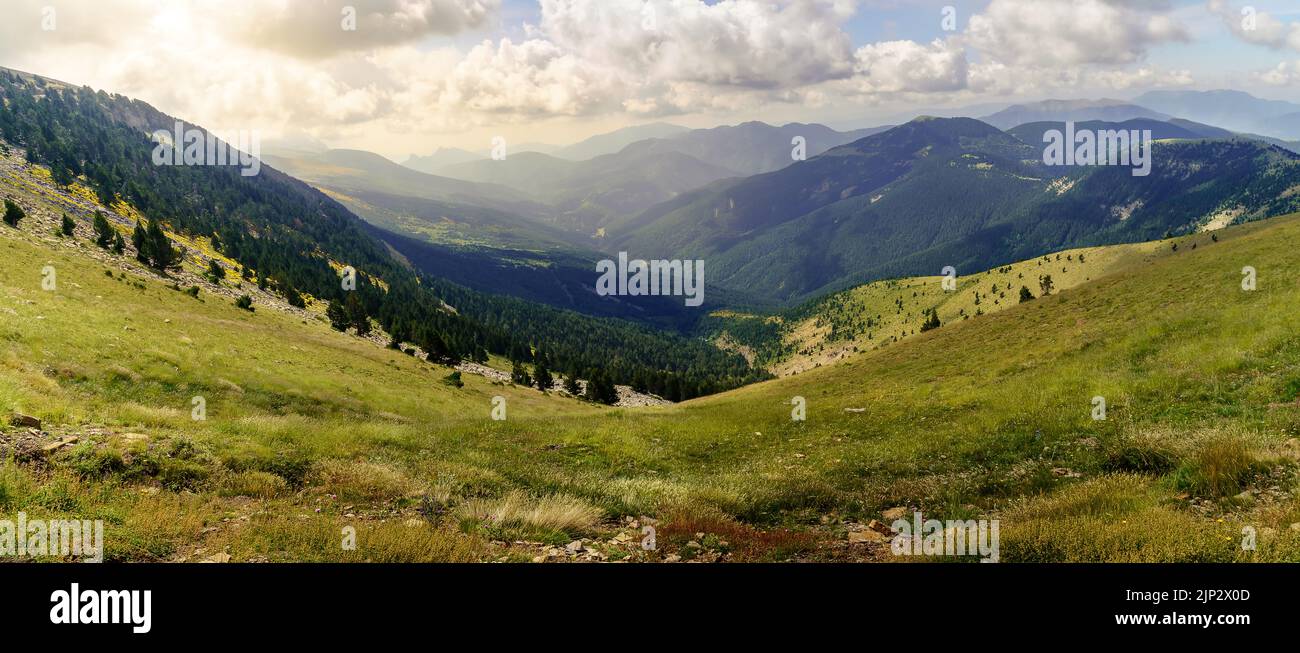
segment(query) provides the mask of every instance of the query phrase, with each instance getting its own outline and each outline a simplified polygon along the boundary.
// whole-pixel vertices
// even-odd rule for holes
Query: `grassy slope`
[[[0,408],[38,415],[52,433],[82,436],[45,465],[11,461],[0,468],[0,511],[103,517],[111,559],[198,559],[224,550],[238,560],[410,560],[529,559],[537,550],[514,539],[559,544],[578,536],[610,537],[624,515],[661,518],[659,559],[704,530],[736,559],[879,559],[880,548],[843,545],[845,522],[862,522],[897,504],[921,509],[935,519],[988,515],[1002,519],[1003,560],[1300,560],[1300,507],[1292,497],[1295,449],[1283,444],[1300,430],[1300,319],[1293,261],[1300,239],[1300,220],[1287,218],[1221,231],[1222,241],[1119,270],[1105,278],[1004,312],[959,322],[833,366],[673,407],[635,410],[601,408],[466,376],[463,390],[439,383],[446,371],[268,308],[249,314],[206,292],[196,301],[120,259],[107,265],[87,257],[88,242],[52,248],[29,230],[0,229]],[[1244,553],[1237,543],[1243,523],[1260,528],[1260,551]],[[1239,272],[1245,264],[1260,270],[1260,290],[1242,293]],[[360,550],[341,551],[338,534],[345,524],[358,527]],[[789,400],[797,394],[808,399],[809,421],[791,422]],[[507,397],[509,420],[488,419],[493,395]],[[1108,421],[1088,418],[1095,394],[1110,401]],[[59,290],[40,290],[41,267],[58,270]],[[207,421],[191,420],[191,397],[207,400]],[[1243,489],[1260,490],[1253,498],[1231,498]],[[7,428],[7,444],[26,432]]]
[[[855,353],[881,348],[919,334],[925,310],[935,308],[943,325],[1018,306],[1020,287],[1026,287],[1036,296],[1041,294],[1039,276],[1051,275],[1054,292],[1076,287],[1114,273],[1147,265],[1158,258],[1174,255],[1173,244],[1183,248],[1212,244],[1211,234],[1161,241],[1075,249],[959,277],[955,291],[944,291],[941,277],[913,277],[873,282],[823,298],[779,316],[759,316],[748,314],[723,314],[727,320],[777,320],[782,326],[779,345],[775,340],[750,345],[765,352],[767,367],[778,376],[797,373],[851,356]]]

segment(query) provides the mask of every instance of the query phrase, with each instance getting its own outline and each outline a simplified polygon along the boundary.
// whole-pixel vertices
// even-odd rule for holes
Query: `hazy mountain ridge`
[[[737,181],[724,181],[653,208],[625,224],[627,231],[611,234],[618,246],[650,256],[706,258],[715,282],[785,301],[890,276],[934,273],[943,265],[984,268],[1069,247],[1145,240],[1194,230],[1215,221],[1239,222],[1287,212],[1297,207],[1294,188],[1300,183],[1300,165],[1295,154],[1250,139],[1198,139],[1188,123],[1162,126],[1163,135],[1187,139],[1157,143],[1151,177],[1133,177],[1130,168],[1110,166],[1053,168],[1042,164],[1041,124],[1020,131],[1038,137],[1035,146],[973,119],[920,119],[779,171]]]

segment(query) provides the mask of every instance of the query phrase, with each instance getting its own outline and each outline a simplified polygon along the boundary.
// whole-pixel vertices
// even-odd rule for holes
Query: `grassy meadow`
[[[194,298],[124,258],[95,259],[85,238],[51,242],[28,226],[0,226],[0,412],[38,416],[45,434],[7,425],[0,436],[0,514],[105,519],[106,559],[120,561],[526,561],[557,558],[543,552],[579,538],[610,560],[726,559],[735,560],[890,560],[885,545],[846,542],[847,531],[899,506],[939,519],[1001,519],[1003,561],[1300,561],[1300,503],[1295,496],[1300,424],[1300,294],[1294,253],[1300,249],[1300,218],[1288,217],[1176,240],[1132,249],[1137,255],[1088,254],[1089,260],[1116,262],[1104,272],[1045,297],[969,319],[948,319],[957,306],[939,310],[945,326],[796,375],[669,407],[612,409],[464,374],[464,388],[443,382],[450,370],[330,329],[325,322],[263,307],[250,313],[205,288]],[[23,455],[23,438],[38,437],[40,444],[78,438],[47,455]],[[659,529],[656,552],[626,545],[652,522]],[[1258,290],[1242,291],[1242,267],[1258,270]],[[1256,551],[1239,546],[1246,525],[1259,531]],[[795,396],[807,400],[807,421],[790,419]],[[58,272],[55,291],[40,286],[46,265]],[[339,546],[344,528],[356,528],[356,550]],[[492,420],[493,397],[505,398],[506,420]],[[1093,420],[1093,397],[1105,397],[1106,420]],[[195,420],[195,397],[202,398],[205,419]]]

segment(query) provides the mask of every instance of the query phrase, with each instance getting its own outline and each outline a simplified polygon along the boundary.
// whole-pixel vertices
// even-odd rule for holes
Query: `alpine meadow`
[[[1250,583],[1287,583],[1300,554],[1300,54],[1300,13],[1287,3],[1220,0],[988,0],[880,3],[854,0],[338,0],[202,3],[15,0],[0,13],[0,562],[58,571],[49,624],[107,624],[135,636],[181,623],[166,610],[191,598],[208,607],[244,599],[261,574],[321,562],[319,581],[369,596],[377,585],[346,570],[396,566],[414,582],[495,588],[478,563],[506,563],[520,584],[584,581],[564,563],[635,563],[649,575],[602,577],[623,587],[700,562],[741,570],[671,576],[729,592],[802,562],[866,584],[918,579],[884,615],[931,596],[941,578],[981,579],[965,595],[995,594],[958,623],[985,624],[1012,605],[1081,629],[1144,610],[1183,624],[1251,623],[1277,595]],[[142,571],[66,583],[85,560]],[[1232,563],[1235,585],[1173,563]],[[1160,592],[1196,586],[1239,592],[1213,601]],[[110,612],[104,591],[150,589]],[[1182,581],[1164,587],[1130,576],[1150,567]],[[168,582],[215,588],[202,597],[167,595]],[[1079,594],[1049,603],[1045,584],[1078,584]],[[184,618],[224,625],[222,608],[206,607]],[[274,612],[273,597],[247,597],[250,614]]]

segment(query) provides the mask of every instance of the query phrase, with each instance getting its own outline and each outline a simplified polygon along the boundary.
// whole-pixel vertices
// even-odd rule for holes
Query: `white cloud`
[[[259,129],[268,134],[302,131],[328,140],[382,133],[390,144],[482,129],[523,130],[557,117],[579,126],[631,115],[716,114],[726,120],[751,118],[759,111],[927,102],[1090,86],[1115,89],[1188,83],[1188,72],[1160,70],[1142,61],[1151,47],[1185,38],[1164,2],[1155,0],[990,0],[985,11],[969,18],[969,31],[926,42],[893,39],[855,44],[847,29],[861,0],[539,0],[538,21],[510,39],[501,35],[457,48],[440,35],[470,34],[499,20],[501,0],[199,0],[169,3],[146,0],[59,0],[57,31],[37,30],[46,0],[7,0],[6,20],[0,24],[0,63],[145,99],[168,112],[217,129]],[[357,32],[344,32],[339,23],[343,5],[357,7]]]
[[[1231,32],[1243,41],[1276,49],[1289,48],[1300,51],[1300,22],[1286,23],[1267,13],[1258,11],[1251,5],[1242,5],[1240,8],[1224,0],[1208,0],[1208,10],[1219,16]]]
[[[1285,61],[1278,64],[1275,68],[1253,74],[1253,78],[1262,83],[1272,86],[1290,86],[1300,82],[1300,61]]]
[[[1039,68],[1077,66],[1095,64],[1129,64],[1142,60],[1153,45],[1186,40],[1188,36],[1184,28],[1171,17],[1169,3],[1162,0],[992,0],[985,11],[971,17],[967,37],[970,45],[991,59],[1006,64]]]
[[[364,50],[413,42],[434,35],[451,35],[484,26],[499,9],[500,0],[224,0],[200,6],[230,40],[257,49],[269,49],[304,58],[325,58],[342,52]]]
[[[855,54],[857,77],[853,80],[860,91],[871,93],[894,93],[907,92],[922,93],[956,91],[967,87],[968,64],[964,50],[946,41],[936,40],[928,45],[907,41],[892,41],[870,44],[859,48]]]

